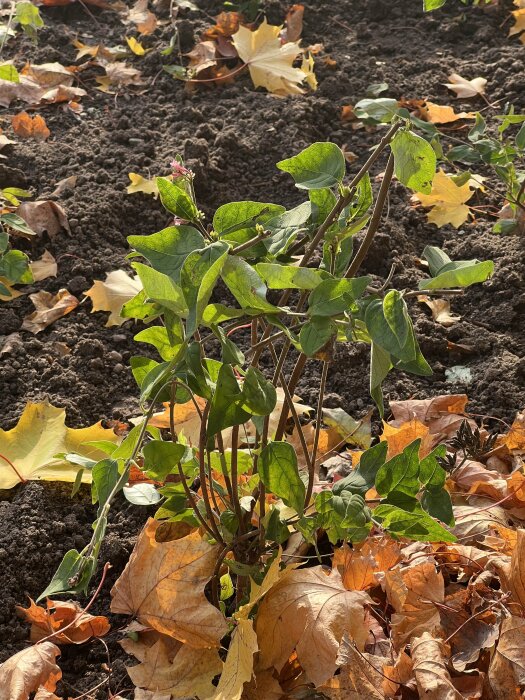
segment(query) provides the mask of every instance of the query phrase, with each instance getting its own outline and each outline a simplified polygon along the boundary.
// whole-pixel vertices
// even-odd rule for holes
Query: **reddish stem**
[[[19,479],[20,479],[21,483],[27,483],[28,480],[23,477],[19,472],[15,466],[5,455],[1,454],[0,453],[0,458],[7,462],[16,474]]]

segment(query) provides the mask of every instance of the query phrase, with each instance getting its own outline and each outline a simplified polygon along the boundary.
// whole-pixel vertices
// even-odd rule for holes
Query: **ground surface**
[[[125,267],[126,235],[154,233],[166,224],[166,216],[150,196],[125,194],[129,172],[163,174],[173,156],[181,152],[197,172],[197,194],[206,213],[228,200],[255,199],[293,205],[301,200],[289,177],[275,169],[275,162],[300,150],[312,142],[329,139],[362,157],[378,136],[340,123],[341,107],[363,98],[369,83],[388,82],[390,97],[429,98],[441,104],[451,104],[451,95],[443,85],[449,72],[486,77],[489,100],[514,103],[519,112],[525,99],[525,47],[507,37],[509,4],[504,2],[494,11],[466,10],[454,1],[446,11],[423,16],[419,0],[318,0],[306,4],[303,44],[323,43],[337,65],[317,67],[319,89],[315,94],[282,100],[254,90],[247,75],[233,85],[186,94],[183,85],[162,72],[157,50],[134,62],[148,80],[148,90],[139,95],[129,90],[116,97],[97,91],[89,71],[83,74],[89,94],[81,121],[53,106],[42,111],[53,136],[45,143],[21,142],[0,166],[0,186],[29,186],[39,198],[51,194],[58,180],[77,174],[77,186],[58,199],[68,214],[72,232],[32,245],[33,259],[48,248],[58,260],[59,275],[36,286],[54,292],[63,287],[79,296],[109,271]],[[509,420],[525,405],[525,352],[522,333],[525,314],[525,239],[494,236],[486,219],[466,225],[459,231],[428,225],[424,212],[411,208],[405,188],[393,186],[388,219],[377,236],[365,270],[385,278],[392,262],[396,263],[395,285],[409,287],[421,274],[414,261],[427,243],[439,244],[454,258],[494,259],[497,269],[491,282],[471,290],[453,303],[453,311],[462,316],[462,323],[447,330],[433,323],[428,313],[414,301],[413,312],[422,349],[435,371],[427,380],[398,374],[385,383],[387,398],[398,399],[467,391],[472,411]],[[135,330],[129,323],[119,328],[104,328],[106,314],[90,314],[90,300],[37,336],[22,331],[23,344],[13,353],[0,357],[2,428],[13,427],[26,402],[47,399],[67,409],[69,425],[80,426],[105,418],[129,418],[137,413],[137,392],[128,367]],[[67,548],[83,546],[89,537],[93,511],[86,497],[69,498],[68,489],[32,484],[9,493],[0,504],[0,579],[4,602],[0,610],[0,662],[24,646],[28,628],[17,620],[13,606],[24,603],[24,594],[39,595]],[[122,44],[125,29],[115,14],[93,10],[96,21],[79,5],[43,11],[46,23],[37,48],[18,41],[16,61],[73,63],[76,53],[70,41],[75,34],[88,43]],[[370,405],[367,393],[368,350],[351,344],[337,358],[329,378],[328,405],[342,407],[357,417]],[[101,642],[85,648],[63,650],[64,695],[80,694],[105,678],[101,665],[109,661]],[[145,513],[123,502],[116,507],[102,559],[113,563],[110,584],[123,568]],[[222,2],[195,1],[203,11],[180,13],[182,50],[191,49],[193,31],[198,33],[222,7]],[[25,297],[0,305],[0,338],[20,329],[22,316],[32,310],[30,301]],[[128,686],[114,632],[108,641],[115,685]],[[470,367],[474,381],[468,386],[445,383],[445,369],[458,364]],[[313,366],[296,392],[306,401],[316,401]],[[285,3],[266,2],[270,22],[280,23],[286,11]],[[57,340],[67,343],[72,353],[56,362],[51,346]],[[470,353],[458,355],[447,350],[447,340],[471,347]],[[97,607],[107,612],[108,585]],[[6,133],[10,116],[20,109],[11,109],[2,116]],[[469,100],[468,109],[482,109],[487,105]],[[154,35],[169,40],[168,26]]]

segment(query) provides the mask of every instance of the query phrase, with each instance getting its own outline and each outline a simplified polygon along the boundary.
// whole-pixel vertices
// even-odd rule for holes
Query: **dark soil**
[[[126,267],[126,235],[156,232],[166,224],[166,216],[151,196],[126,194],[129,172],[162,174],[175,154],[181,153],[197,174],[196,187],[202,208],[209,214],[222,202],[250,199],[293,205],[302,200],[288,176],[275,169],[275,163],[318,140],[331,140],[358,154],[361,163],[379,134],[353,128],[340,120],[341,107],[360,100],[371,83],[388,82],[390,97],[425,98],[447,105],[454,101],[443,84],[450,72],[488,78],[487,93],[491,101],[512,102],[520,112],[525,101],[525,47],[507,37],[509,1],[490,11],[468,9],[453,0],[445,10],[423,16],[419,0],[320,0],[306,4],[303,45],[321,42],[337,64],[333,68],[317,61],[318,92],[282,100],[255,89],[245,74],[232,85],[186,93],[183,85],[161,71],[161,58],[156,50],[133,62],[147,80],[147,90],[139,94],[128,88],[116,97],[96,90],[91,68],[81,75],[89,94],[80,120],[55,105],[42,110],[53,136],[44,144],[20,140],[0,165],[0,186],[27,186],[44,199],[61,179],[77,174],[77,186],[58,198],[68,214],[72,232],[24,246],[35,259],[47,248],[58,259],[59,275],[33,287],[54,292],[63,287],[79,296],[108,271]],[[497,269],[490,283],[469,290],[451,306],[463,321],[448,329],[434,324],[427,309],[413,301],[412,310],[421,347],[435,371],[430,379],[394,373],[385,386],[387,399],[400,399],[466,391],[471,411],[509,420],[525,405],[525,359],[523,337],[525,310],[525,242],[517,236],[496,237],[485,218],[463,226],[460,231],[428,225],[424,211],[412,209],[407,191],[399,183],[392,188],[388,220],[382,225],[364,269],[382,279],[396,263],[395,286],[410,287],[422,274],[415,261],[427,243],[442,246],[452,257],[494,259]],[[138,412],[136,388],[127,364],[135,351],[133,325],[105,328],[105,313],[91,314],[89,300],[37,336],[22,331],[22,343],[0,357],[1,377],[0,408],[3,429],[14,426],[26,402],[46,399],[67,410],[69,426],[83,426],[103,418],[129,419]],[[70,500],[67,488],[34,483],[11,491],[1,504],[0,569],[4,605],[0,609],[0,662],[24,647],[28,629],[15,616],[15,605],[41,593],[67,548],[82,546],[88,539],[94,514],[88,499],[81,495]],[[111,46],[123,42],[125,27],[114,13],[93,10],[96,20],[78,4],[43,11],[46,23],[37,48],[18,38],[12,42],[18,61],[74,63],[75,52],[69,38]],[[340,349],[329,378],[327,405],[341,406],[357,417],[368,409],[368,349],[358,343]],[[96,609],[107,613],[110,586],[124,566],[146,512],[121,501],[115,508],[102,559],[114,565]],[[78,649],[64,648],[62,663],[65,696],[83,693],[103,680],[108,657],[100,642]],[[191,48],[193,32],[198,33],[222,7],[222,2],[195,0],[202,12],[180,11],[179,30],[183,52]],[[0,338],[19,330],[23,316],[33,309],[28,297],[0,305]],[[115,686],[128,687],[115,632],[107,639]],[[313,361],[296,392],[307,402],[316,402],[316,369]],[[446,383],[445,370],[455,365],[468,365],[474,378],[469,386]],[[271,0],[265,4],[270,22],[281,24],[287,5]],[[56,340],[67,344],[72,352],[57,361],[53,347]],[[7,135],[15,108],[5,110],[1,122]],[[485,102],[470,100],[456,109],[484,109]],[[152,38],[168,41],[171,29],[165,25]],[[447,350],[448,341],[471,348],[468,353]]]

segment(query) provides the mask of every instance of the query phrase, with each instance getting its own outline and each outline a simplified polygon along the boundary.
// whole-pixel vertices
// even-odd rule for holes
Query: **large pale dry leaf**
[[[384,700],[385,695],[382,689],[383,674],[382,669],[385,658],[366,653],[358,652],[351,642],[345,637],[342,642],[338,655],[337,664],[340,668],[340,673],[318,689],[325,696],[331,700]]]
[[[306,77],[304,71],[298,68],[294,68],[292,64],[301,51],[298,42],[290,42],[282,45],[279,38],[281,27],[270,25],[264,20],[258,29],[252,32],[247,27],[241,26],[233,36],[233,43],[241,59],[248,65],[251,77],[255,87],[263,87],[274,93],[286,94],[301,93],[303,89],[299,87]]]
[[[103,66],[106,72],[106,76],[97,76],[95,80],[99,83],[98,89],[109,94],[115,94],[110,89],[112,86],[118,89],[124,86],[135,85],[139,85],[143,83],[142,79],[142,75],[140,71],[130,66],[124,62],[117,61]]]
[[[78,306],[79,300],[66,289],[61,289],[54,295],[45,291],[38,292],[29,296],[35,307],[35,311],[24,318],[21,328],[36,334],[42,331],[57,320],[66,315]]]
[[[427,455],[432,449],[432,441],[429,435],[429,428],[421,422],[415,418],[396,426],[385,422],[383,424],[383,432],[380,437],[380,441],[386,441],[388,445],[388,451],[387,455],[389,459],[402,452],[406,447],[420,437],[422,441],[419,453],[421,458]]]
[[[456,93],[456,97],[461,98],[467,98],[482,95],[485,93],[485,88],[487,81],[485,78],[479,77],[469,80],[464,78],[458,74],[453,73],[448,76],[450,83],[445,83],[446,86],[452,91]]]
[[[413,399],[402,401],[394,401],[390,402],[390,408],[394,417],[394,421],[390,421],[390,424],[399,427],[403,424],[415,418],[429,427],[431,433],[441,432],[441,420],[451,415],[456,416],[459,414],[463,420],[468,398],[465,394],[451,394],[438,396],[428,399]]]
[[[365,605],[371,602],[367,594],[361,591],[349,591],[345,589],[340,575],[336,570],[328,575],[321,566],[293,571],[269,590],[259,607],[256,619],[256,630],[260,651],[259,658],[262,669],[274,667],[279,671],[284,667],[294,650],[308,678],[317,686],[327,681],[335,673],[338,650],[345,632],[361,651],[369,634],[365,621]]]
[[[24,111],[13,116],[11,120],[13,129],[16,135],[23,139],[33,138],[36,141],[45,141],[51,134],[42,115],[36,115],[32,117],[26,112]]]
[[[420,635],[425,631],[433,633],[440,628],[440,618],[438,610],[434,603],[444,603],[444,581],[442,573],[436,569],[435,563],[429,562],[423,562],[404,569],[397,567],[385,574],[385,587],[388,600],[396,612],[392,616],[391,620],[393,641],[396,648],[401,649],[412,637]]]
[[[73,601],[62,601],[47,599],[45,608],[37,605],[34,601],[30,599],[30,607],[26,609],[21,607],[17,608],[26,621],[31,623],[30,641],[34,643],[53,634],[52,641],[57,644],[81,644],[94,637],[102,637],[111,629],[108,619],[104,616],[95,616],[84,612],[81,606]],[[64,632],[60,631],[67,626]]]
[[[427,700],[464,700],[463,696],[453,686],[446,664],[448,653],[448,649],[440,639],[436,639],[428,632],[423,632],[420,637],[413,639],[411,645],[411,655],[413,663],[413,669],[416,680],[420,698]]]
[[[469,182],[459,186],[453,181],[452,176],[448,175],[440,168],[434,177],[430,194],[417,192],[413,195],[413,199],[420,202],[424,207],[431,208],[427,218],[430,223],[434,223],[439,227],[450,224],[458,229],[468,218],[471,209],[466,203],[474,193]]]
[[[34,700],[61,700],[56,694],[52,692],[47,690],[42,686],[40,686],[37,691],[34,697]],[[115,700],[119,700],[116,697]]]
[[[215,690],[212,681],[215,676],[221,673],[222,665],[217,649],[195,648],[157,632],[139,632],[137,641],[127,637],[120,642],[125,651],[133,655],[141,662],[137,665],[126,668],[133,683],[140,688],[153,693],[152,697],[156,700],[161,696],[182,698],[186,696],[208,698]]]
[[[138,0],[129,11],[126,21],[129,22],[134,23],[139,33],[145,35],[151,34],[157,26],[158,22],[156,15],[148,9],[148,0]]]
[[[251,681],[254,670],[254,655],[258,650],[257,636],[253,628],[253,621],[249,619],[240,619],[233,632],[221,677],[215,693],[210,700],[241,700],[245,684]]]
[[[92,312],[105,311],[111,311],[106,323],[106,327],[119,326],[126,322],[127,318],[121,318],[120,313],[123,305],[135,296],[142,289],[142,285],[138,277],[130,277],[124,270],[117,270],[106,274],[106,281],[96,280],[91,288],[85,292],[85,296],[90,297],[92,304]]]
[[[79,98],[87,94],[85,90],[73,86],[74,74],[58,63],[40,64],[27,64],[20,73],[20,78],[18,83],[4,80],[0,80],[0,105],[7,107],[16,99],[33,105],[66,101]]]
[[[34,281],[41,281],[47,278],[57,276],[57,264],[55,258],[46,249],[41,258],[31,263],[30,267],[33,274]]]
[[[517,700],[523,697],[520,689],[525,683],[525,620],[521,617],[512,616],[504,619],[502,626],[499,640],[489,668],[488,676],[495,700]]]
[[[345,587],[349,590],[366,590],[378,585],[386,572],[397,564],[401,558],[401,549],[398,543],[385,535],[368,538],[362,545],[351,548],[345,543],[339,548],[334,551],[333,562],[333,568],[338,569]]]
[[[74,45],[77,50],[77,55],[75,61],[87,56],[98,59],[104,62],[112,62],[126,56],[127,52],[124,47],[119,46],[115,47],[107,47],[102,44],[89,45],[83,43],[77,39],[73,39],[71,43]]]
[[[140,535],[126,568],[112,589],[111,612],[134,616],[143,624],[148,625],[157,631],[199,648],[219,647],[220,640],[227,630],[226,622],[222,614],[206,599],[204,588],[212,576],[220,547],[211,545],[196,532],[178,540],[159,543],[155,538],[155,532],[160,523],[150,518]]]
[[[508,527],[510,520],[508,515],[501,506],[484,507],[491,505],[489,501],[485,500],[484,504],[476,505],[454,506],[455,525],[452,531],[461,542],[463,544],[468,544],[475,545],[482,541],[484,536],[491,533],[500,527]]]
[[[418,301],[425,304],[430,308],[432,315],[434,321],[445,327],[449,327],[460,321],[462,316],[451,314],[450,300],[446,299],[432,298],[426,295],[417,296]]]
[[[525,615],[525,530],[520,528],[517,531],[517,540],[515,549],[511,557],[510,585],[514,600],[521,608],[521,615]]]
[[[216,45],[214,41],[201,41],[189,52],[185,54],[190,60],[189,66],[194,74],[197,76],[204,71],[217,66],[216,53]]]
[[[65,211],[56,202],[48,200],[38,200],[33,202],[24,202],[18,208],[17,213],[28,225],[34,231],[38,234],[46,233],[52,238],[63,230],[70,234],[71,231]]]
[[[420,113],[425,120],[437,124],[444,124],[454,122],[460,119],[471,119],[475,118],[475,114],[471,112],[465,112],[455,113],[453,107],[439,105],[427,100],[420,110]]]
[[[126,187],[127,194],[139,193],[152,194],[157,198],[159,193],[156,178],[147,179],[136,173],[128,173],[131,184]]]
[[[12,464],[0,459],[0,489],[10,489],[22,481],[39,480],[75,482],[79,467],[55,458],[55,454],[76,452],[88,458],[97,460],[105,458],[105,453],[91,446],[83,446],[82,442],[104,440],[118,443],[118,438],[112,430],[103,428],[100,423],[81,429],[67,428],[65,424],[65,410],[46,404],[28,403],[25,408],[15,428],[7,431],[0,429],[0,454]],[[83,481],[90,481],[89,470],[85,470]]]
[[[525,411],[517,414],[508,433],[504,437],[501,442],[510,450],[519,452],[525,450]]]
[[[24,649],[8,659],[0,667],[0,700],[29,700],[30,694],[36,692],[41,687],[47,691],[53,692],[62,674],[56,663],[56,657],[60,655],[60,649],[54,644],[50,642],[45,642]]]

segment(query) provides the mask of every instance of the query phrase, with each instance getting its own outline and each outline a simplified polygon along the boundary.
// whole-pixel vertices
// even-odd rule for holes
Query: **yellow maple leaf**
[[[469,182],[458,187],[453,179],[440,169],[436,174],[432,183],[432,188],[430,194],[426,194],[418,192],[414,194],[414,199],[419,201],[424,207],[432,208],[428,215],[428,221],[435,224],[439,227],[449,223],[458,229],[467,219],[471,209],[465,204],[473,195]]]
[[[281,45],[279,34],[281,30],[280,26],[269,25],[265,19],[258,29],[253,32],[243,26],[233,35],[232,40],[241,59],[248,65],[251,77],[255,87],[263,87],[272,93],[283,94],[299,94],[303,92],[300,86],[308,75],[301,68],[294,68],[292,64],[301,52],[299,42],[291,42]]]
[[[516,10],[511,13],[514,17],[515,23],[509,31],[509,37],[517,34],[521,34],[520,41],[525,44],[525,34],[521,33],[525,31],[525,6],[516,5],[520,8]]]
[[[126,302],[133,298],[136,294],[142,290],[142,285],[138,278],[131,278],[122,270],[116,270],[107,274],[106,281],[96,280],[93,285],[85,294],[92,302],[92,312],[101,311],[111,311],[105,327],[122,325],[127,319],[120,316],[121,309]]]
[[[16,427],[7,431],[0,429],[0,489],[10,489],[25,480],[41,480],[74,482],[79,469],[78,465],[71,464],[55,457],[58,453],[74,451],[91,459],[102,459],[107,455],[91,446],[82,446],[85,441],[108,440],[117,443],[119,439],[112,430],[102,428],[100,422],[87,428],[77,430],[65,427],[65,411],[46,403],[27,403]],[[82,481],[90,482],[90,473],[86,469]]]
[[[135,55],[139,56],[143,56],[146,52],[146,51],[140,42],[139,42],[133,37],[126,37],[126,41],[130,49]]]
[[[129,173],[128,176],[131,182],[131,183],[127,188],[127,194],[131,194],[139,192],[146,194],[152,194],[157,198],[159,191],[156,182],[156,178],[147,179],[136,173]]]

